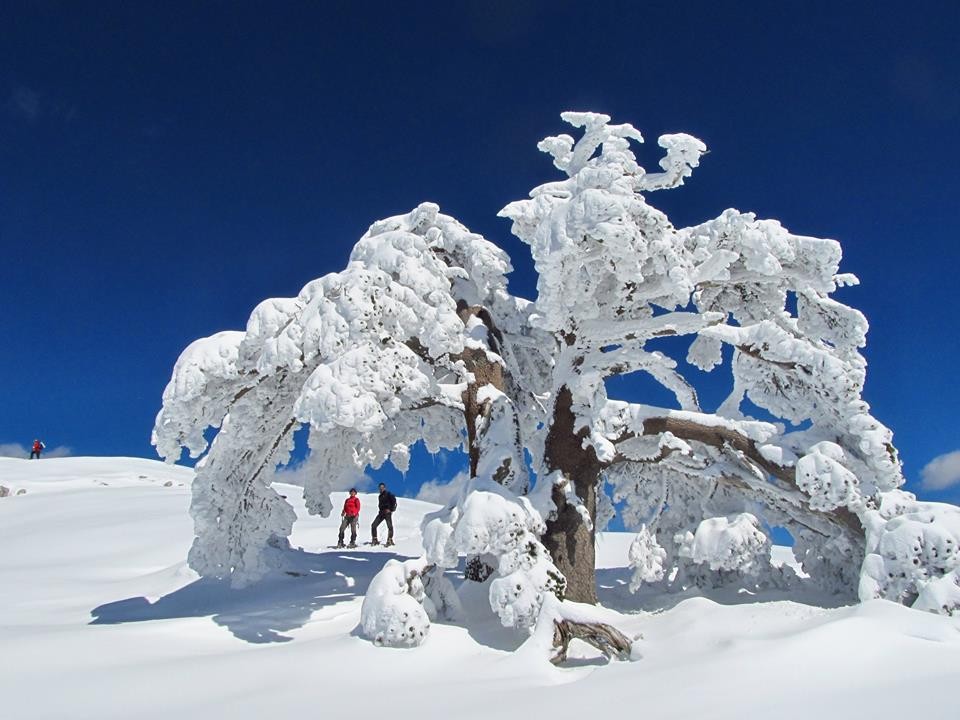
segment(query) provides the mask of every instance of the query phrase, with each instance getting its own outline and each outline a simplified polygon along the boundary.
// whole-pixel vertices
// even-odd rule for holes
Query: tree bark
[[[550,553],[554,563],[567,580],[565,597],[573,601],[593,604],[597,603],[595,571],[595,533],[592,524],[596,517],[597,489],[601,465],[592,446],[583,448],[583,441],[588,431],[585,427],[578,432],[574,432],[575,416],[572,409],[572,393],[564,385],[557,394],[552,421],[545,444],[545,462],[548,472],[560,471],[573,486],[574,491],[584,506],[591,520],[591,526],[587,525],[577,508],[568,502],[563,488],[555,485],[552,490],[552,498],[557,508],[556,516],[548,520],[542,542]]]
[[[465,422],[467,431],[467,444],[471,477],[476,477],[481,451],[478,427],[481,416],[490,410],[480,404],[477,397],[479,389],[488,384],[503,392],[506,388],[504,370],[502,364],[489,361],[485,350],[478,348],[467,348],[456,357],[464,362],[465,367],[474,377],[474,381],[468,384],[462,395]],[[476,317],[482,321],[487,328],[489,347],[495,352],[499,352],[500,334],[487,310],[479,306],[469,306],[461,301],[458,305],[458,314],[465,325],[471,317]]]
[[[554,623],[554,654],[550,661],[557,666],[566,660],[570,642],[574,639],[580,639],[599,650],[608,658],[614,658],[625,661],[631,659],[632,642],[624,634],[615,628],[605,623],[590,623],[576,622],[565,619],[556,619]]]

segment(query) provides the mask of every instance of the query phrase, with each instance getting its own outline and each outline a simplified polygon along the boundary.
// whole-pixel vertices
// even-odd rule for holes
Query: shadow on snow
[[[382,551],[340,550],[336,552],[313,553],[297,550],[288,552],[291,561],[287,572],[271,574],[258,583],[241,589],[232,589],[226,580],[201,578],[152,602],[145,597],[133,597],[101,605],[91,611],[93,626],[178,618],[208,617],[240,639],[250,643],[288,642],[294,638],[283,634],[302,627],[316,611],[365,595],[371,579],[389,559],[408,560],[407,556]],[[322,619],[328,621],[350,613],[346,611]]]
[[[733,585],[716,588],[703,588],[691,587],[679,592],[666,592],[656,587],[641,588],[636,594],[630,592],[629,584],[632,573],[631,568],[609,568],[596,570],[598,598],[603,606],[625,614],[644,612],[659,612],[669,610],[685,600],[694,597],[704,598],[721,605],[735,605],[762,602],[788,601],[825,608],[834,608],[849,605],[856,602],[855,598],[827,593],[801,582],[793,588],[753,590]]]
[[[258,583],[245,588],[232,589],[228,581],[202,577],[152,602],[142,595],[100,605],[91,611],[93,625],[107,625],[167,619],[208,617],[243,641],[256,644],[288,642],[294,638],[284,634],[304,626],[316,612],[365,595],[372,578],[389,559],[406,560],[410,557],[384,551],[344,550],[316,553],[294,550],[285,553],[289,561],[287,572],[271,574]],[[787,600],[824,607],[837,607],[851,602],[847,598],[797,590],[769,590],[758,593],[732,587],[713,589],[692,588],[683,592],[666,594],[651,589],[633,594],[629,592],[630,568],[597,569],[598,598],[603,606],[622,613],[657,612],[667,610],[690,597],[701,597],[726,605],[757,602]],[[501,626],[489,609],[488,583],[461,582],[459,593],[467,618],[466,629],[478,643],[503,651],[514,651],[525,639],[522,634]],[[356,611],[346,607],[341,610],[314,620],[328,622]],[[452,581],[462,577],[462,567],[448,571]]]

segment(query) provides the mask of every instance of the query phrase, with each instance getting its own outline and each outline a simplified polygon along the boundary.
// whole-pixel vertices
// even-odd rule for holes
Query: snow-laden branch
[[[695,313],[691,312],[670,312],[655,316],[628,320],[602,321],[587,321],[580,324],[580,334],[594,344],[602,345],[635,340],[647,340],[651,338],[686,335],[698,332],[707,327],[724,322],[725,314],[718,312]]]
[[[482,304],[506,315],[516,310],[507,293],[505,274],[510,268],[505,253],[426,203],[408,214],[375,223],[356,245],[346,268],[308,283],[296,297],[264,300],[253,310],[244,333],[222,333],[189,346],[175,367],[154,432],[154,443],[169,461],[178,458],[183,445],[195,456],[206,450],[205,430],[220,426],[206,457],[199,463],[192,507],[197,532],[190,563],[204,575],[228,576],[237,586],[256,580],[281,561],[275,550],[283,548],[292,523],[292,509],[265,484],[265,471],[287,460],[296,428],[310,424],[310,450],[328,463],[304,489],[310,511],[330,512],[328,493],[339,477],[388,459],[405,468],[409,446],[423,439],[430,448],[459,446],[464,406],[453,390],[466,381],[466,368],[456,358],[472,341],[458,312],[458,304]]]

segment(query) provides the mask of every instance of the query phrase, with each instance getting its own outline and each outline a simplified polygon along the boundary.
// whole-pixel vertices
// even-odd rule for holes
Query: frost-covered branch
[[[430,449],[460,446],[464,419],[463,390],[475,376],[460,356],[474,341],[458,310],[463,305],[478,307],[477,316],[509,315],[518,309],[506,291],[507,258],[499,249],[426,203],[410,213],[375,223],[356,245],[345,269],[308,283],[297,297],[266,300],[253,311],[244,333],[222,333],[190,345],[177,363],[155,426],[154,442],[167,460],[176,460],[183,445],[195,456],[206,450],[205,430],[220,427],[205,458],[199,463],[192,507],[197,532],[190,563],[203,574],[229,577],[236,586],[252,582],[283,563],[280,554],[294,518],[291,508],[268,487],[263,470],[287,462],[295,430],[303,424],[311,426],[308,442],[313,460],[324,464],[303,490],[311,512],[330,513],[329,491],[338,479],[368,465],[377,466],[388,459],[404,470],[409,460],[409,446],[423,440]],[[525,468],[518,462],[514,472],[521,474]]]

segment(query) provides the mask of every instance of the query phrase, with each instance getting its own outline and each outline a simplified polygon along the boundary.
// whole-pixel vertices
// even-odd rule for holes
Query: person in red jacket
[[[356,544],[357,532],[360,509],[360,502],[355,488],[351,488],[349,492],[349,497],[345,500],[341,516],[342,520],[340,525],[337,548],[344,548],[344,534],[348,524],[351,531],[350,548],[355,548]]]
[[[33,443],[30,459],[40,459],[41,453],[45,447],[44,443],[42,443],[39,439],[35,439]]]

